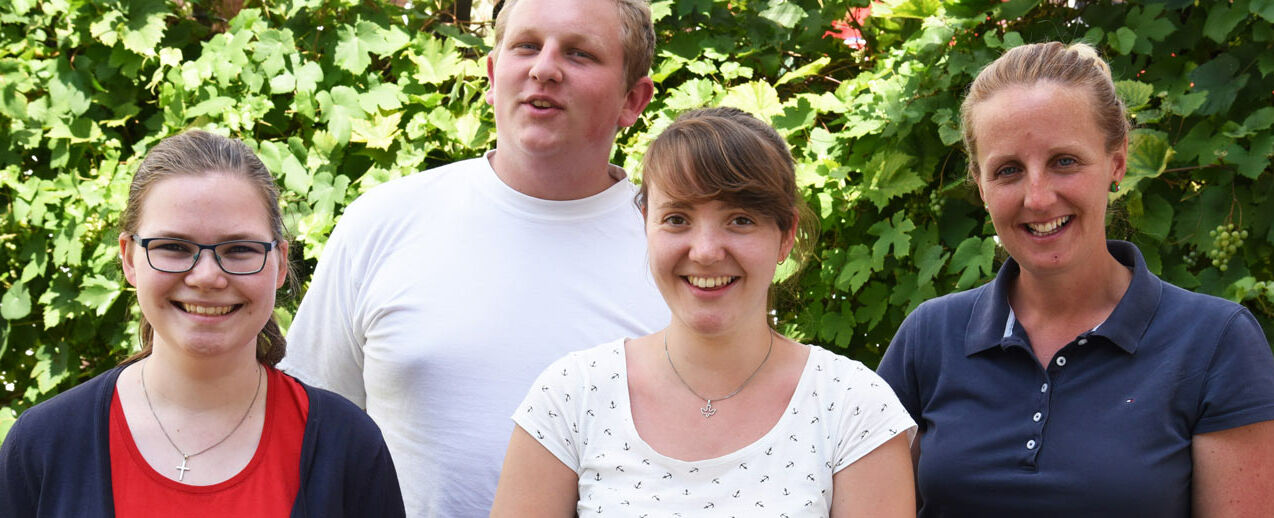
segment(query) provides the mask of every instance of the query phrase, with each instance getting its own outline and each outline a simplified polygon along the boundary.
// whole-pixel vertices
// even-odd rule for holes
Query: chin
[[[711,314],[709,315],[688,315],[682,319],[686,326],[699,335],[711,336],[721,334],[729,331],[733,326],[733,322],[729,319],[722,315]]]

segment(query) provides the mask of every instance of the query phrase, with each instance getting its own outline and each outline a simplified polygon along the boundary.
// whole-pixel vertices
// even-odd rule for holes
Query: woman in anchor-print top
[[[198,130],[164,139],[147,153],[132,181],[118,239],[125,278],[135,289],[142,316],[139,332],[143,349],[123,364],[22,413],[0,448],[0,517],[339,516],[404,516],[403,504],[394,468],[379,430],[364,412],[334,393],[306,386],[273,367],[284,355],[285,341],[273,317],[275,293],[288,278],[287,242],[273,177],[244,143]]]
[[[788,260],[799,232],[799,205],[791,157],[781,137],[767,125],[738,109],[714,108],[686,113],[659,136],[646,154],[643,185],[637,203],[645,217],[651,272],[673,315],[668,327],[649,336],[621,339],[559,359],[541,374],[512,418],[516,421],[492,512],[493,516],[873,516],[914,516],[914,494],[908,444],[914,425],[884,382],[865,366],[816,346],[797,343],[769,328],[768,296],[777,263]]]

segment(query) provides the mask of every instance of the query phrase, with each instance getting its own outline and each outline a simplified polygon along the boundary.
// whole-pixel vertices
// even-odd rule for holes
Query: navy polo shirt
[[[1128,242],[1108,241],[1108,250],[1134,273],[1129,288],[1105,323],[1072,339],[1045,367],[1036,360],[1023,327],[1011,319],[1007,296],[1020,267],[1010,258],[993,281],[979,288],[926,301],[905,319],[877,371],[890,384],[919,426],[921,453],[917,471],[922,517],[950,516],[1113,517],[1188,517],[1191,509],[1191,436],[1274,419],[1274,357],[1255,318],[1239,304],[1173,287],[1148,271],[1139,250]]]

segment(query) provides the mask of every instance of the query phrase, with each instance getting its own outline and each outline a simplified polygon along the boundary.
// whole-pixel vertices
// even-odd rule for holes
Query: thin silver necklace
[[[667,331],[665,331],[663,339],[665,352],[666,357],[674,373],[681,383],[695,396],[706,401],[705,406],[699,409],[704,418],[711,418],[718,410],[712,406],[713,399],[702,396],[690,386],[680,374],[672,360],[669,350],[667,338]],[[745,388],[767,362],[772,351],[774,340],[774,333],[771,329],[769,345],[766,355],[758,366],[740,386],[732,392],[725,396],[715,399],[715,401],[722,401],[730,398],[736,395]]]
[[[244,414],[231,431],[214,444],[195,453],[187,454],[178,447],[164,427],[153,407],[147,390],[144,373],[149,357],[141,364],[141,383],[146,402],[161,431],[170,444],[183,458],[182,463],[174,468],[179,472],[179,481],[184,481],[184,474],[192,469],[186,465],[189,458],[197,456],[210,450],[225,442],[246,420],[258,397],[261,385],[260,364],[258,365],[257,379],[258,383],[253,397]]]

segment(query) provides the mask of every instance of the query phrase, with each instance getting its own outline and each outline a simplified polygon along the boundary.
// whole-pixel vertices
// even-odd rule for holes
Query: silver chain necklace
[[[184,474],[192,469],[186,466],[189,458],[197,456],[214,448],[225,442],[246,420],[258,397],[261,384],[260,365],[258,364],[257,380],[258,384],[247,410],[231,431],[217,442],[206,448],[195,453],[187,454],[178,447],[164,427],[153,407],[147,390],[144,373],[149,357],[141,364],[141,382],[143,393],[149,409],[156,421],[161,431],[170,444],[183,458],[182,464],[175,467],[179,473],[178,481],[184,481]]]
[[[668,332],[665,330],[663,339],[666,358],[675,375],[684,386],[695,396],[706,401],[705,406],[699,409],[704,418],[711,418],[718,410],[712,406],[713,399],[703,397],[688,384],[680,374],[672,360],[669,350],[667,339]],[[745,388],[767,362],[772,351],[774,340],[774,333],[771,329],[769,345],[766,355],[758,366],[740,386],[732,392],[725,396],[715,399],[715,401],[722,401],[730,398],[736,395]]]

